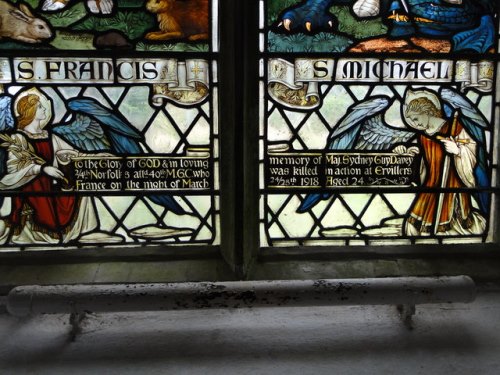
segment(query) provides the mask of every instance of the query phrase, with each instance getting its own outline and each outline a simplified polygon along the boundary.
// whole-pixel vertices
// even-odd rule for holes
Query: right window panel
[[[495,0],[398,0],[360,0],[356,1],[328,0],[287,1],[261,0],[261,122],[260,126],[261,198],[261,246],[393,244],[486,242],[491,239],[497,158],[498,105],[496,80],[498,34],[497,5]]]

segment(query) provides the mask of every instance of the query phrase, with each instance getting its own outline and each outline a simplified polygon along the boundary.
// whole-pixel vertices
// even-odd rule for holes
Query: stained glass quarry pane
[[[217,30],[215,26],[217,17],[217,1],[203,0],[92,0],[30,0],[24,1],[0,0],[0,49],[93,50],[144,51],[190,51],[195,52],[217,50]]]
[[[261,1],[262,58],[266,67],[262,72],[261,107],[261,246],[400,244],[482,242],[491,240],[491,225],[495,218],[492,209],[492,191],[495,186],[498,122],[495,77],[498,58],[497,4],[494,0],[474,1],[436,0],[431,3],[418,0],[393,1],[375,0],[344,1],[334,0],[275,1]]]
[[[30,39],[24,34],[2,31],[0,46],[5,49],[0,58],[0,242],[2,251],[23,248],[54,248],[81,246],[158,243],[215,245],[219,243],[219,212],[217,96],[218,91],[216,55],[204,53],[210,48],[217,49],[213,43],[216,26],[203,33],[188,19],[179,24],[184,33],[163,32],[151,14],[153,7],[173,3],[169,1],[155,5],[147,1],[44,1],[12,2],[1,0],[0,5],[2,26],[7,22],[21,22],[40,25],[37,38]],[[100,48],[95,40],[112,34],[127,36],[127,46],[107,46],[117,49],[112,58],[90,51],[84,55],[76,50],[60,53],[57,49],[75,50]],[[198,6],[205,23],[216,21],[216,2],[192,0],[179,2],[170,9],[175,13]],[[46,26],[51,36],[41,38]],[[134,50],[145,49],[141,54],[128,54]],[[29,49],[21,57],[18,49]],[[38,54],[38,48],[47,50]]]

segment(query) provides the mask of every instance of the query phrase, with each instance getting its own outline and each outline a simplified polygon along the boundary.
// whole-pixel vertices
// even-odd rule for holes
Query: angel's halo
[[[14,104],[14,112],[16,117],[20,117],[20,113],[18,111],[18,103],[20,99],[28,95],[35,95],[39,98],[40,104],[45,108],[46,118],[40,122],[40,127],[43,128],[51,121],[53,113],[52,110],[52,103],[50,99],[43,93],[35,87],[25,90],[18,93],[15,99]]]

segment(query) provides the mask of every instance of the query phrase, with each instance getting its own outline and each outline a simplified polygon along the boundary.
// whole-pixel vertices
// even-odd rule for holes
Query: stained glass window
[[[305,0],[301,1],[261,0],[260,4],[261,100],[260,146],[261,246],[416,244],[489,242],[492,238],[494,190],[497,173],[498,99],[494,82],[498,65],[498,8],[496,0],[396,0]]]
[[[94,0],[81,1],[37,0],[19,1],[1,0],[0,5],[0,165],[0,241],[2,249],[59,248],[69,246],[161,243],[217,245],[219,241],[219,162],[217,54],[218,50],[217,0],[170,1]]]
[[[3,249],[72,247],[86,245],[188,244],[219,245],[225,235],[237,262],[248,255],[243,248],[258,238],[261,247],[315,245],[357,245],[491,242],[493,235],[497,171],[498,103],[496,81],[498,64],[498,6],[494,0],[289,0],[257,0],[239,10],[260,6],[260,24],[241,26],[260,29],[259,68],[260,111],[258,163],[249,163],[248,152],[254,123],[238,111],[250,108],[251,62],[243,60],[223,73],[219,70],[220,59],[218,23],[231,23],[233,33],[243,21],[219,16],[219,1],[16,0],[0,0],[0,83],[1,87],[0,240]],[[252,213],[258,198],[248,194],[253,169],[259,167],[259,216]],[[245,37],[224,35],[234,42],[238,57],[254,56]],[[235,151],[226,153],[223,185],[226,195],[220,199],[219,167],[225,148]],[[245,224],[258,216],[261,236],[249,236]],[[220,229],[220,203],[227,199],[228,225]],[[228,109],[220,125],[218,108]],[[222,135],[234,143],[220,144]],[[240,129],[227,129],[238,120]]]

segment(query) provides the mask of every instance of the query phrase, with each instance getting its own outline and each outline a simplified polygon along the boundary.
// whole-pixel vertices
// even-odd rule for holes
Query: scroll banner
[[[268,91],[273,99],[286,107],[300,109],[313,109],[321,105],[319,87],[318,82],[328,82],[332,80],[333,75],[334,61],[331,59],[296,59],[293,64],[283,59],[270,59],[268,63]]]
[[[0,58],[0,84],[5,83],[10,83],[12,80],[12,76],[8,59],[4,58]]]
[[[395,83],[442,83],[452,82],[453,78],[453,61],[449,60],[419,60],[386,59],[382,60],[374,58],[363,58],[357,59],[352,58],[348,59],[339,59],[337,66],[335,77],[335,82],[354,82]]]
[[[481,61],[478,63],[472,63],[469,61],[458,61],[456,71],[456,81],[462,83],[461,90],[463,92],[467,89],[475,89],[482,92],[491,92],[493,88],[494,66],[491,61]]]
[[[170,74],[167,78],[165,83],[153,85],[153,93],[152,104],[156,106],[161,106],[165,100],[170,100],[182,105],[192,105],[200,103],[208,96],[209,90],[209,66],[207,61],[203,60],[186,60],[185,62],[171,61],[174,65],[169,69]]]
[[[188,149],[185,156],[166,155],[162,156],[154,155],[141,156],[111,157],[85,156],[68,159],[63,156],[67,150],[63,150],[56,154],[59,169],[63,172],[65,177],[62,186],[62,190],[80,192],[109,191],[123,192],[138,191],[160,192],[165,191],[173,191],[186,189],[191,191],[200,190],[205,191],[213,188],[213,169],[210,159],[210,154],[207,148],[202,147]]]
[[[152,85],[153,91],[153,105],[160,106],[167,100],[183,105],[192,105],[202,102],[209,94],[209,62],[201,59],[190,59],[183,61],[175,59],[151,59],[123,58],[114,60],[107,58],[68,58],[20,57],[15,59],[0,58],[0,84],[38,84],[42,82],[47,85],[54,84],[78,84],[107,85],[111,84],[130,85],[142,83]]]
[[[462,82],[462,91],[469,89],[475,89],[482,92],[490,92],[493,88],[494,64],[490,61],[481,61],[475,64],[468,61],[437,60],[421,59],[416,60],[404,59],[351,58],[347,59],[315,58],[317,59],[297,59],[292,63],[282,59],[270,59],[268,63],[268,92],[272,99],[284,106],[296,109],[314,109],[321,105],[321,95],[319,87],[319,82],[361,83],[359,82],[382,83],[428,84]]]

